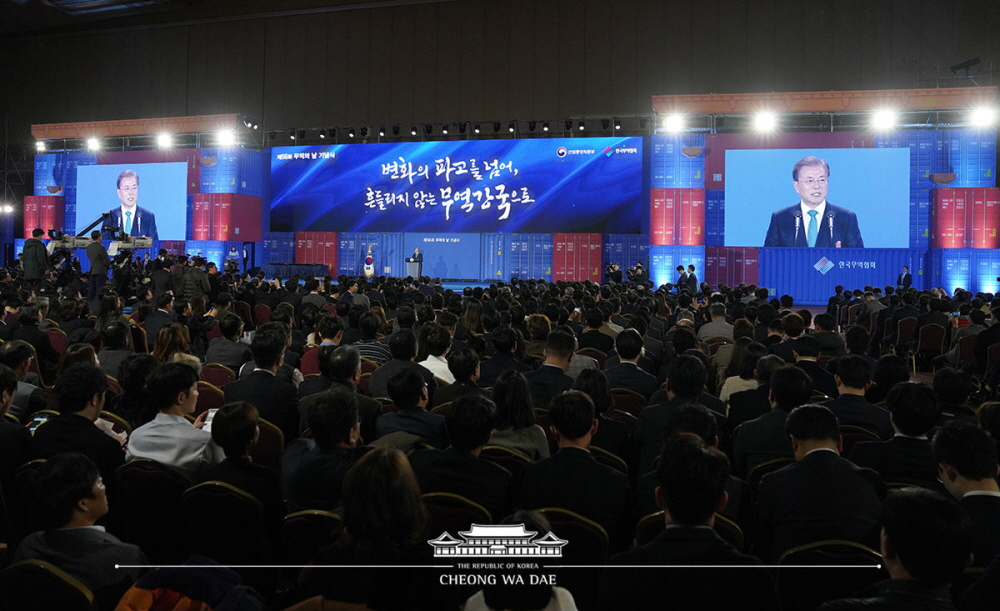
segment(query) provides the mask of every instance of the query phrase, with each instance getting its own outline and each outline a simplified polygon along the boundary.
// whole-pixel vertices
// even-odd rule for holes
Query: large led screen
[[[726,150],[725,156],[725,242],[727,246],[756,247],[806,246],[860,248],[909,248],[910,222],[910,151],[906,148],[815,148],[811,149],[766,149]],[[797,166],[800,180],[793,179],[793,171]]]
[[[79,166],[77,178],[77,222],[79,230],[105,213],[112,215],[103,223],[106,239],[112,237],[110,228],[125,229],[126,218],[130,223],[131,234],[162,240],[185,240],[186,234],[188,165],[183,162],[153,163]],[[133,212],[126,216],[125,211]]]
[[[281,147],[271,149],[272,181],[271,224],[303,231],[482,232],[576,232],[635,233],[639,231],[642,194],[642,138],[632,137],[469,141]]]

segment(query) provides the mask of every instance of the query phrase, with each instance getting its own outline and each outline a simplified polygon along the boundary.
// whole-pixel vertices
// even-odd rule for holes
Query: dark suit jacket
[[[799,361],[794,364],[809,375],[813,383],[813,390],[822,392],[829,397],[835,397],[839,394],[836,383],[833,376],[820,366],[817,362],[811,361]]]
[[[634,439],[639,451],[639,475],[651,470],[653,460],[661,451],[665,441],[664,430],[670,416],[678,407],[698,402],[688,398],[677,397],[655,404],[650,404],[640,412],[634,434]]]
[[[469,384],[457,382],[441,388],[436,391],[433,406],[436,407],[443,404],[451,402],[467,394],[477,394],[489,398],[489,393],[485,390],[474,384]]]
[[[589,451],[566,446],[549,458],[531,463],[524,468],[519,505],[526,509],[553,507],[568,509],[596,522],[606,529],[611,542],[610,550],[625,550],[632,534],[629,508],[630,504],[630,489],[627,475],[597,462]]]
[[[931,587],[920,581],[899,579],[880,581],[861,591],[854,597],[826,601],[819,607],[819,611],[861,611],[877,609],[881,611],[955,611],[949,586]],[[980,609],[974,606],[962,608]],[[992,608],[991,605],[982,608]]]
[[[603,352],[606,354],[612,351],[615,347],[615,340],[610,336],[598,330],[592,330],[588,329],[578,335],[578,345],[579,349],[588,348],[594,348]]]
[[[885,409],[869,403],[865,398],[854,395],[844,395],[837,398],[826,401],[822,403],[831,409],[837,417],[840,425],[851,425],[864,427],[878,434],[885,441],[894,435],[889,412]]]
[[[642,370],[636,365],[632,363],[621,363],[605,371],[608,380],[609,388],[624,388],[638,392],[645,396],[647,400],[659,388],[656,377]]]
[[[647,544],[612,557],[601,581],[598,608],[603,610],[676,609],[746,609],[768,611],[779,608],[772,579],[765,568],[728,569],[710,568],[660,569],[653,567],[667,565],[758,565],[761,561],[753,556],[742,554],[710,528],[672,525]],[[725,584],[710,590],[692,585]],[[616,564],[630,567],[615,569]]]
[[[759,417],[767,413],[771,410],[769,395],[770,389],[769,384],[761,384],[755,389],[743,391],[730,395],[727,419],[731,430],[735,430],[736,427],[745,422]]]
[[[862,469],[831,451],[815,450],[794,463],[764,476],[757,489],[756,504],[759,530],[758,549],[776,560],[782,552],[802,544],[829,539],[843,539],[871,545],[876,541],[884,488],[878,474],[868,469]]]
[[[94,242],[86,247],[86,252],[90,265],[90,269],[89,273],[93,275],[102,275],[106,276],[111,264],[106,248],[102,243]]]
[[[900,273],[897,278],[897,287],[902,288],[909,288],[912,284],[912,273]]]
[[[130,235],[150,237],[154,240],[159,240],[154,213],[140,206],[135,205],[136,212],[135,216],[132,220],[132,225]],[[105,221],[105,226],[113,225],[117,230],[124,231],[125,229],[124,217],[120,206],[110,209],[111,218]],[[115,237],[109,232],[103,232],[105,239],[111,240]]]
[[[845,354],[846,350],[844,341],[839,334],[832,332],[817,332],[812,335],[819,342],[821,354],[831,354],[841,356]]]
[[[490,358],[480,363],[480,377],[478,381],[479,386],[484,387],[492,387],[501,373],[508,370],[513,370],[525,373],[531,371],[531,367],[519,360],[511,353],[503,353],[497,352]]]
[[[299,421],[298,400],[296,388],[267,371],[255,371],[246,377],[230,383],[223,389],[226,403],[237,401],[246,401],[254,405],[260,413],[260,417],[279,427],[283,431],[286,445],[299,436]]]
[[[281,521],[285,514],[285,505],[278,475],[272,469],[252,462],[247,458],[226,458],[224,461],[206,466],[199,473],[199,481],[221,481],[237,487],[255,497],[263,507],[268,539],[275,546],[280,540],[280,531]]]
[[[125,462],[125,453],[118,441],[112,438],[96,427],[92,421],[80,415],[68,413],[50,419],[36,429],[32,442],[32,459],[43,458],[47,459],[64,452],[81,452],[96,462],[106,486],[111,486],[115,480],[115,470]]]
[[[967,495],[961,499],[960,503],[972,520],[975,530],[973,567],[986,567],[1000,552],[1000,497],[977,495]]]
[[[734,459],[733,470],[739,476],[747,476],[754,466],[773,459],[794,457],[789,439],[785,432],[784,428],[789,412],[778,408],[773,408],[767,413],[753,420],[745,422],[734,440]]]
[[[412,369],[418,372],[424,379],[431,394],[431,398],[433,401],[433,393],[437,385],[431,372],[418,364],[411,361],[406,361],[394,358],[385,364],[378,367],[372,374],[369,381],[369,392],[372,397],[388,397],[388,383],[391,378],[405,369]]]
[[[171,314],[158,309],[150,313],[146,318],[144,322],[148,348],[152,351],[160,328],[164,325],[174,321],[174,316]]]
[[[410,455],[409,459],[418,480],[422,493],[445,492],[461,495],[485,507],[496,522],[509,514],[513,506],[512,476],[508,470],[492,462],[449,447],[442,451],[434,449],[419,450]]]
[[[827,202],[823,219],[819,219],[816,247],[864,248],[863,240],[858,226],[857,217],[854,212]],[[798,203],[773,213],[764,243],[764,247],[778,247],[785,246],[808,247],[807,237],[808,217],[799,217],[798,231],[796,231],[796,215],[801,213],[801,205]]]
[[[321,449],[313,439],[296,439],[286,447],[282,460],[282,478],[290,511],[313,509],[333,510],[341,503],[343,479],[350,467],[371,448],[366,446],[349,449],[336,449],[328,452]]]
[[[879,473],[884,482],[903,482],[939,490],[943,489],[937,478],[937,466],[933,458],[930,440],[910,437],[896,436],[887,441],[860,442],[854,445],[848,458],[858,466],[871,469]]]
[[[573,378],[569,377],[561,368],[550,365],[544,365],[537,370],[525,373],[525,377],[527,378],[535,408],[547,409],[552,398],[564,391],[572,388],[574,384]]]
[[[795,358],[793,352],[795,350],[796,342],[795,338],[790,338],[775,344],[771,345],[769,349],[771,353],[781,357],[788,364],[795,364]]]
[[[438,449],[442,449],[448,446],[448,441],[444,415],[432,414],[421,408],[401,409],[395,412],[391,412],[381,415],[376,422],[377,437],[381,437],[395,431],[405,431],[418,436]]]
[[[205,359],[207,363],[218,363],[226,366],[238,372],[241,366],[245,363],[254,359],[249,345],[223,337],[219,337],[212,340],[209,344],[206,354]]]

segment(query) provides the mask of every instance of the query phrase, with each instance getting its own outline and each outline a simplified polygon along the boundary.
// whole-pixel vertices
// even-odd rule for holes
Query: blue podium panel
[[[480,262],[481,251],[480,234],[476,233],[404,233],[404,255],[409,256],[418,247],[424,256],[423,275],[452,280],[479,280],[481,275]]]
[[[793,296],[797,304],[810,305],[825,305],[833,294],[835,285],[841,285],[850,290],[861,289],[866,285],[877,286],[894,285],[903,265],[908,266],[913,276],[913,285],[920,290],[924,284],[924,252],[907,249],[765,248],[761,248],[759,260],[759,285],[771,289],[775,295],[788,294]]]

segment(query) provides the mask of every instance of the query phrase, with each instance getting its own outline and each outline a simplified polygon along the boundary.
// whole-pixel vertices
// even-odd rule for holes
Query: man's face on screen
[[[827,195],[828,189],[828,178],[827,173],[823,166],[805,166],[799,169],[798,180],[793,181],[794,188],[801,198],[804,203],[808,206],[814,208],[821,204]]]
[[[122,205],[126,208],[131,208],[136,205],[138,192],[138,182],[136,177],[126,177],[121,180],[117,192]]]

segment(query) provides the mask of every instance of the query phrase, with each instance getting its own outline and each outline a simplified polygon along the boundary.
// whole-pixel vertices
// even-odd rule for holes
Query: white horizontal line
[[[538,565],[538,569],[552,568],[567,569],[727,569],[855,569],[881,569],[883,565],[770,565],[743,564],[739,565]],[[375,569],[404,568],[409,569],[447,569],[470,570],[492,570],[477,568],[461,568],[456,565],[270,565],[186,565],[126,565],[116,564],[115,569],[138,568],[148,569],[165,568],[228,568],[232,569],[265,568],[289,569],[298,568],[342,568]]]

